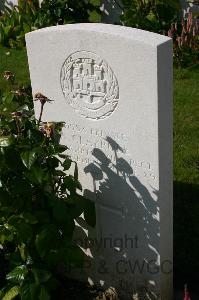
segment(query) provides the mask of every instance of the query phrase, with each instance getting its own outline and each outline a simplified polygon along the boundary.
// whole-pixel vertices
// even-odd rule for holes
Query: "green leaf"
[[[31,199],[32,189],[31,191],[31,186],[27,179],[26,178],[22,178],[18,172],[18,177],[13,180],[11,180],[10,185],[10,193],[14,196],[20,195],[21,198],[20,201],[22,203],[26,202]],[[14,170],[19,170],[20,173],[21,171],[20,165],[18,166],[17,167],[17,162],[16,160]],[[12,203],[17,205],[16,201],[15,203]],[[13,170],[13,169],[14,168],[10,169]],[[23,169],[23,166],[22,167]]]
[[[36,240],[35,242],[36,248],[38,252],[41,257],[44,257],[45,255],[49,250],[49,249],[53,248],[54,245],[57,237],[58,237],[58,233],[57,228],[55,225],[51,224],[47,225],[46,225],[42,231],[36,236]]]
[[[164,0],[163,3],[172,7],[178,10],[179,8],[180,10],[180,2],[177,0]]]
[[[42,184],[43,182],[48,180],[48,173],[45,172],[44,169],[43,169],[38,165],[33,165],[31,169],[31,173],[28,175],[33,182],[37,183]]]
[[[58,262],[59,263],[60,263],[68,265],[68,264],[79,267],[83,265],[82,264],[84,260],[85,255],[83,251],[79,247],[75,245],[71,245],[71,243],[67,241],[66,246],[65,248],[60,248],[56,250],[52,251],[49,251],[47,255],[48,263],[51,267],[56,267]]]
[[[96,23],[101,22],[101,18],[100,14],[96,11],[92,11],[91,13],[90,11],[89,17],[89,21],[92,22],[98,22]]]
[[[82,190],[82,187],[78,180],[75,180],[73,176],[69,175],[70,176],[65,176],[65,177],[63,181],[62,187],[61,188],[63,193],[66,189],[69,190],[71,194],[74,194],[76,191],[76,189]]]
[[[35,129],[31,129],[30,131],[30,128],[27,132],[27,137],[28,135],[29,141],[30,139],[32,143],[39,143],[43,141],[44,140],[44,136],[42,132]],[[39,148],[37,150],[38,152],[42,150],[43,149]]]
[[[18,247],[21,258],[25,263],[27,257],[26,256],[26,248],[25,244],[21,244],[23,245],[19,245]]]
[[[64,170],[68,170],[71,166],[72,161],[70,159],[66,158],[63,163],[62,165],[63,165]]]
[[[68,157],[66,154],[58,154],[59,157],[65,159]]]
[[[73,245],[69,247],[66,250],[66,261],[73,265],[78,266],[76,267],[80,267],[82,264],[85,256],[83,251],[77,246],[75,245]]]
[[[4,101],[7,105],[11,103],[13,101],[14,97],[14,93],[9,92],[6,96],[4,100]]]
[[[39,285],[38,285],[34,283],[30,284],[31,283],[29,283],[22,285],[22,287],[20,289],[21,300],[34,300],[38,299],[38,296],[40,292],[40,288]]]
[[[19,286],[15,286],[11,288],[4,296],[2,300],[10,300],[14,299],[17,295],[19,295],[20,290]]]
[[[11,197],[7,191],[2,188],[0,188],[0,206],[6,206],[10,204],[11,204]]]
[[[10,24],[9,26],[7,26],[3,27],[4,32],[5,36],[8,36],[9,32],[11,31],[12,27]]]
[[[35,280],[36,283],[39,284],[47,282],[51,277],[52,276],[50,272],[45,270],[39,269],[35,269],[34,267],[32,270]]]
[[[33,164],[34,163],[36,159],[36,155],[35,151],[28,151],[21,153],[21,158],[23,162],[24,166],[25,165],[29,170]]]
[[[13,136],[3,136],[5,137],[0,137],[0,147],[8,147],[13,144],[15,140]]]
[[[45,223],[49,223],[50,221],[50,214],[49,216],[48,212],[44,211],[35,211],[35,215],[38,220],[39,223],[43,224]]]
[[[13,239],[13,235],[11,231],[6,228],[5,226],[1,225],[0,226],[0,243],[3,244],[6,240],[9,241]]]
[[[54,173],[55,176],[65,176],[66,175],[63,171],[59,170],[55,170]]]
[[[23,25],[23,29],[25,34],[31,31],[31,28],[28,24],[24,23]]]
[[[24,212],[23,217],[26,223],[27,222],[29,224],[33,225],[38,223],[38,221],[36,217],[34,217],[36,216],[32,214],[27,212],[28,213],[25,213]]]
[[[55,170],[59,165],[60,164],[60,160],[58,158],[54,157],[49,157],[47,160],[47,164],[49,169]]]
[[[14,227],[16,227],[19,223],[20,221],[21,223],[22,217],[21,215],[12,215],[8,220],[8,224]]]
[[[16,228],[18,232],[18,236],[22,243],[23,242],[25,244],[30,243],[31,240],[33,235],[32,227],[29,225],[23,222],[21,223],[20,224],[16,226]]]
[[[91,200],[84,198],[83,202],[85,203],[83,204],[84,210],[84,216],[85,220],[91,227],[95,227],[96,223],[96,213],[94,201],[93,203]]]
[[[95,6],[100,6],[101,5],[101,1],[99,0],[90,0],[91,1],[89,2]]]
[[[67,146],[63,145],[58,145],[56,150],[60,153],[61,153],[67,150],[69,148]]]
[[[58,201],[56,202],[55,203],[53,209],[53,215],[56,220],[60,222],[64,222],[68,214],[67,208],[66,204],[62,201]]]
[[[72,238],[73,233],[75,228],[75,224],[74,220],[71,215],[68,214],[64,221],[64,223],[62,224],[64,232],[64,235],[70,238]]]
[[[17,283],[21,283],[23,282],[25,278],[28,273],[28,269],[27,269],[26,265],[22,265],[20,266],[19,266],[14,269],[9,273],[7,274],[6,279],[12,282]]]
[[[81,205],[80,206],[79,202],[76,202],[76,200],[74,202],[69,200],[75,199],[79,200],[77,199],[79,199],[78,195],[74,195],[74,196],[68,198],[68,203],[72,202],[71,203],[70,205],[69,203],[68,209],[68,213],[71,217],[72,218],[74,219],[80,216],[83,211],[83,209]]]
[[[39,300],[50,300],[50,296],[48,292],[45,287],[42,286],[40,292],[39,296]]]
[[[15,230],[16,232],[17,230],[18,237],[21,242],[26,244],[30,242],[32,238],[33,233],[32,228],[29,224],[25,223],[22,215],[13,215],[9,218],[8,223],[8,224],[12,226]]]

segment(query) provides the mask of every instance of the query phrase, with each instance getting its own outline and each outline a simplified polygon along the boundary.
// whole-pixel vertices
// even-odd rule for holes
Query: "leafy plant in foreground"
[[[47,123],[41,123],[43,107],[50,101],[39,92],[34,99],[41,102],[41,108],[40,123],[34,118],[31,97],[25,90],[20,89],[0,95],[0,261],[1,265],[0,272],[0,299],[10,300],[16,297],[23,300],[30,299],[51,299],[51,291],[59,287],[59,270],[61,265],[80,266],[83,260],[82,252],[72,239],[75,226],[74,219],[84,212],[86,221],[91,225],[95,226],[95,211],[89,200],[80,195],[81,185],[78,180],[78,173],[77,164],[71,160],[66,151],[67,147],[59,144],[59,137],[63,124]],[[9,80],[14,76],[10,76]]]
[[[4,10],[4,12],[0,18],[0,44],[6,47],[23,47],[25,44],[25,34],[35,29],[34,24],[35,21],[37,16],[37,6],[33,3],[30,1],[23,1],[19,6],[15,6],[12,8],[8,6],[5,5]]]

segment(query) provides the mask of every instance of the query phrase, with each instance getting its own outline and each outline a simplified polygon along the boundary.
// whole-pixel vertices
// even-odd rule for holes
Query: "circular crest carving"
[[[61,71],[61,87],[65,98],[70,105],[82,116],[86,118],[96,120],[103,119],[111,115],[117,106],[119,98],[119,86],[115,75],[109,65],[95,53],[86,51],[79,51],[70,55],[63,64]]]

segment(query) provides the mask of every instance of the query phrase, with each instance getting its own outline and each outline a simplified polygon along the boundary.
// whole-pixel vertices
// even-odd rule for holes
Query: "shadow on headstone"
[[[156,202],[148,190],[134,174],[134,171],[130,165],[121,155],[124,151],[119,144],[110,137],[105,138],[109,144],[115,156],[115,163],[113,164],[103,151],[97,147],[93,149],[92,154],[94,158],[94,162],[87,165],[84,169],[85,173],[90,173],[93,179],[93,192],[85,189],[85,196],[91,199],[95,199],[97,218],[97,222],[104,222],[96,225],[100,230],[95,238],[82,217],[77,220],[78,224],[85,229],[78,228],[78,239],[79,245],[90,253],[86,259],[85,266],[92,280],[95,284],[102,285],[106,288],[114,286],[116,281],[118,290],[121,297],[130,297],[129,290],[133,293],[140,293],[141,300],[150,295],[150,299],[157,299],[155,292],[157,283],[157,273],[160,272],[158,247],[159,241],[159,221],[153,217],[158,214],[158,199]],[[153,194],[158,198],[158,191],[153,189]],[[88,230],[88,238],[85,234],[84,230]],[[149,289],[145,288],[150,285]]]

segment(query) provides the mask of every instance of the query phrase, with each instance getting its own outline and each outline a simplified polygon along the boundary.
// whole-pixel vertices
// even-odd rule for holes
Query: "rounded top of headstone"
[[[73,24],[61,25],[43,28],[26,34],[26,38],[28,38],[32,36],[33,35],[44,34],[53,32],[84,31],[96,32],[109,35],[118,36],[128,39],[132,40],[153,46],[157,46],[164,43],[172,40],[172,39],[166,36],[151,32],[146,31],[139,29],[124,26],[107,24],[99,23],[79,23],[77,24]]]

